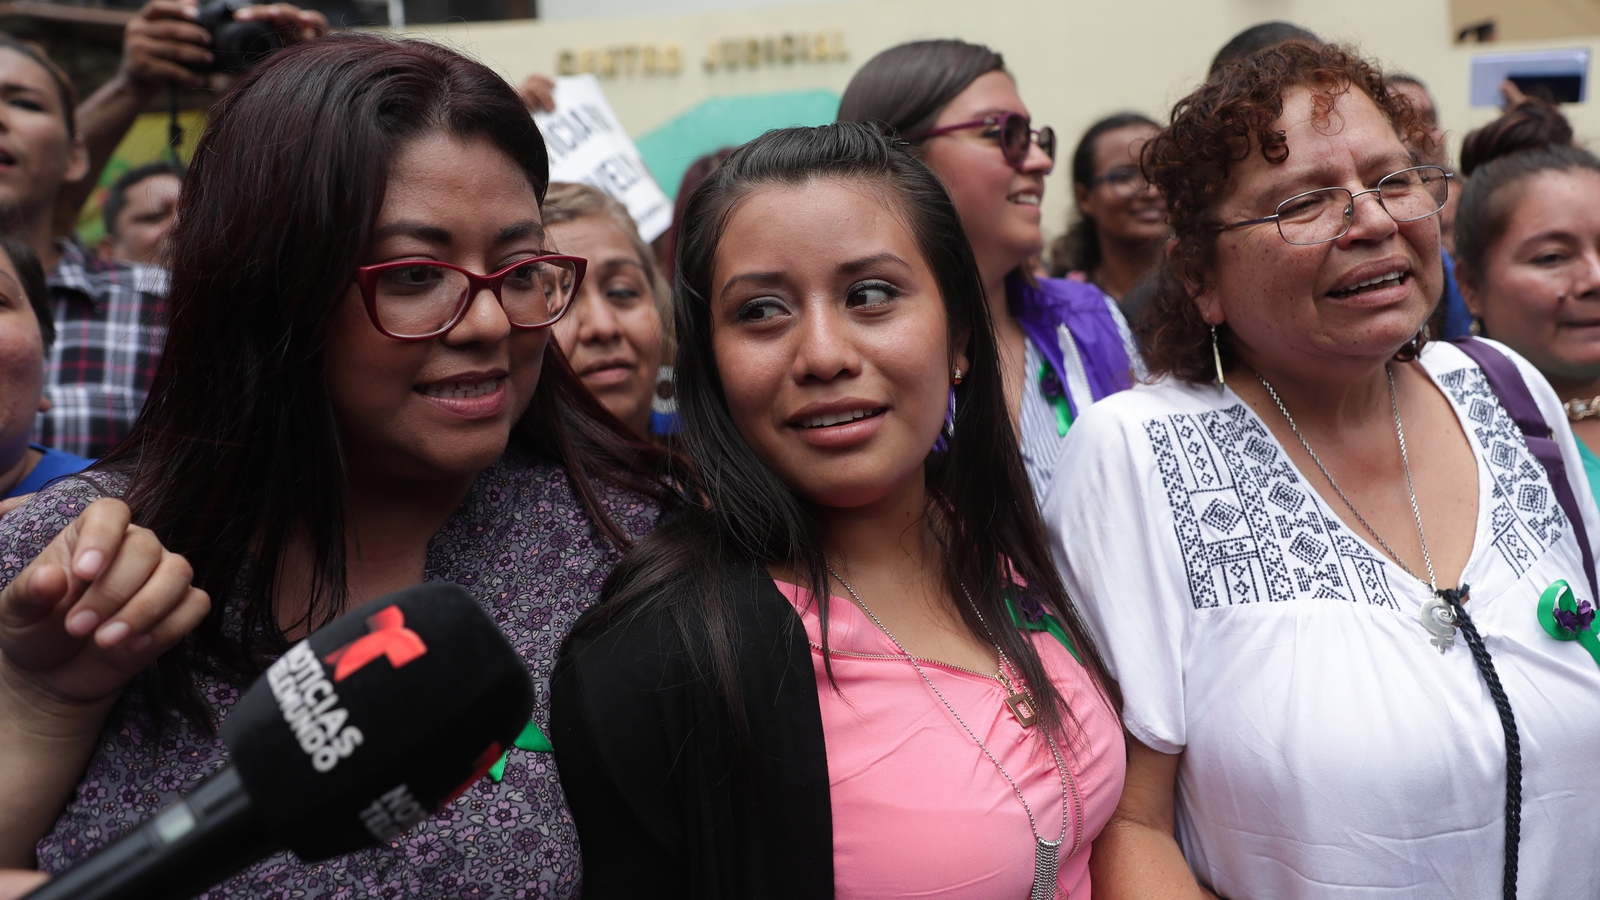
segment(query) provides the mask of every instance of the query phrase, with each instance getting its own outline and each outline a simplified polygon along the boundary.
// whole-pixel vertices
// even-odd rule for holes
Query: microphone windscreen
[[[241,699],[222,726],[221,734],[263,826],[305,861],[326,859],[389,840],[453,800],[494,764],[530,720],[535,695],[527,667],[485,611],[458,585],[436,582],[401,590],[353,610],[291,647]]]

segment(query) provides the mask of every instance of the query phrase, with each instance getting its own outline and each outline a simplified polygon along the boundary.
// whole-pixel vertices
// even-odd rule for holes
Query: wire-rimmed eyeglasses
[[[400,340],[425,340],[448,332],[464,319],[474,299],[482,290],[491,290],[513,328],[524,331],[553,325],[569,307],[586,271],[586,260],[575,256],[545,255],[516,261],[492,274],[481,275],[451,264],[429,260],[402,260],[357,268],[356,282],[362,294],[370,320],[383,335]]]
[[[1308,245],[1334,241],[1345,235],[1353,224],[1355,199],[1366,194],[1375,194],[1378,202],[1397,223],[1413,222],[1437,214],[1446,204],[1452,174],[1437,166],[1414,166],[1384,176],[1372,189],[1356,192],[1340,187],[1323,188],[1302,193],[1289,198],[1278,205],[1273,215],[1238,222],[1214,225],[1214,230],[1223,231],[1272,222],[1277,224],[1281,237],[1292,245]]]

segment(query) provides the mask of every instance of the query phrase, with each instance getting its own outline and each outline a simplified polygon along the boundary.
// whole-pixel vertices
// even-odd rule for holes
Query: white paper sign
[[[549,155],[551,182],[589,183],[624,203],[637,224],[642,238],[651,242],[671,225],[673,205],[646,169],[641,156],[608,103],[596,78],[591,74],[557,78],[553,93],[556,106],[554,112],[533,115],[544,137]]]

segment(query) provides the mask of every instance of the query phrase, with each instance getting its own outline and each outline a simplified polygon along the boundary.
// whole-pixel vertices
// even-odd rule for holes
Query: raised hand
[[[191,586],[193,571],[184,557],[167,551],[150,530],[131,524],[129,508],[119,500],[103,499],[92,504],[64,530],[0,594],[0,686],[21,697],[34,696],[69,705],[95,706],[115,697],[130,679],[199,624],[211,607],[207,593]]]
[[[193,21],[197,14],[196,3],[181,0],[153,0],[144,6],[125,28],[122,71],[129,82],[146,91],[172,84],[195,87],[204,84],[204,77],[189,67],[209,65],[213,57],[209,50],[210,36],[205,29]]]
[[[191,69],[211,64],[210,36],[206,29],[195,23],[198,7],[194,0],[150,0],[126,26],[121,71],[131,84],[145,92],[171,84],[196,87],[205,84],[204,76]],[[329,23],[322,13],[285,3],[243,7],[235,12],[235,21],[257,21],[273,27],[286,45],[314,40],[326,33]]]

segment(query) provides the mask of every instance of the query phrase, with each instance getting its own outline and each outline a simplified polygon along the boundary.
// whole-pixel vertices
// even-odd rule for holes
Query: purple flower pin
[[[1023,594],[1019,603],[1020,610],[1029,622],[1038,622],[1046,616],[1046,609],[1031,595]]]
[[[1045,397],[1051,399],[1065,397],[1065,391],[1061,382],[1054,369],[1047,366],[1041,374],[1040,381],[1041,394]]]
[[[1575,611],[1569,611],[1558,607],[1552,610],[1555,621],[1564,629],[1573,634],[1581,633],[1588,630],[1594,622],[1596,615],[1596,611],[1593,605],[1587,601],[1579,601]]]

